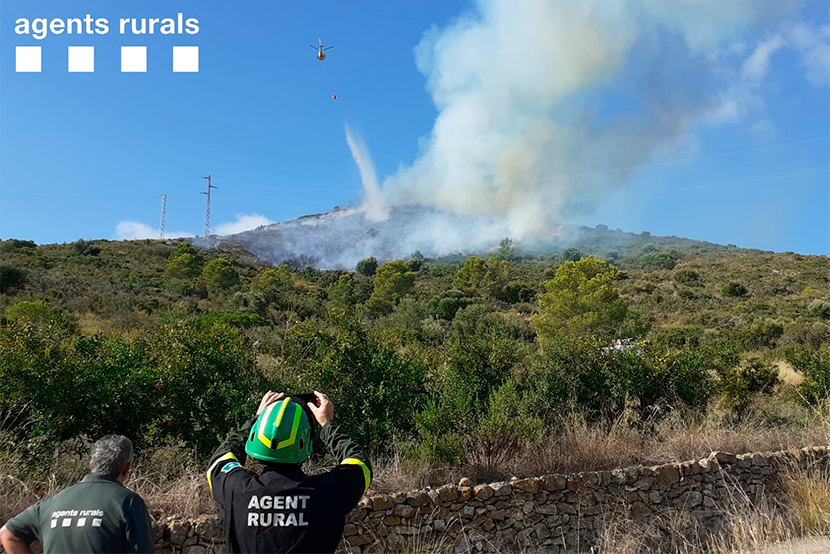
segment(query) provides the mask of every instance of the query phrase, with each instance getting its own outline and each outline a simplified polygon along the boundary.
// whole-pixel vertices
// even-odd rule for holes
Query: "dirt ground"
[[[759,550],[752,551],[752,554],[811,554],[830,553],[830,537],[818,537],[814,538],[771,545]]]

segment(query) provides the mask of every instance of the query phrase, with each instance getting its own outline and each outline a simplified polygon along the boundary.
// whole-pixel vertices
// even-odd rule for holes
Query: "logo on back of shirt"
[[[284,511],[274,512],[270,510],[291,510],[306,509],[310,496],[306,495],[272,496],[259,496],[253,495],[248,504],[248,510],[269,510],[265,512],[257,512],[249,511],[247,515],[247,526],[265,527],[270,526],[288,527],[299,526],[308,526],[309,522],[305,520],[305,512],[299,511],[294,511],[286,513]]]
[[[70,510],[54,511],[51,515],[50,528],[86,527],[88,524],[92,527],[101,527],[104,514],[102,510],[96,509],[94,510]]]

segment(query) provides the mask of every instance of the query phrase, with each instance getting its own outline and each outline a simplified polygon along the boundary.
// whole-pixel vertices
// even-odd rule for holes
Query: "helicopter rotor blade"
[[[334,48],[334,46],[330,46],[328,47],[324,47],[323,50],[328,50]]]

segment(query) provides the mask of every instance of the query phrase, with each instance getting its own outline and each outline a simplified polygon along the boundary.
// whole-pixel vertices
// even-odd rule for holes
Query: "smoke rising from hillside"
[[[632,167],[646,162],[655,151],[667,151],[682,143],[694,123],[717,109],[723,82],[713,83],[719,47],[757,25],[794,13],[803,4],[798,0],[701,0],[697,2],[668,3],[661,0],[589,0],[577,3],[561,0],[477,0],[475,13],[462,16],[444,29],[432,28],[415,49],[418,68],[428,79],[428,89],[440,113],[415,162],[384,180],[383,195],[390,205],[422,204],[458,213],[487,214],[506,218],[512,237],[531,235],[575,212],[591,212],[595,201],[570,202],[575,196],[607,194],[626,184],[633,172]],[[364,165],[355,153],[362,174]]]
[[[382,194],[375,169],[365,143],[346,126],[345,131],[348,145],[360,173],[363,186],[364,206],[371,221],[382,221],[388,217],[388,208]]]

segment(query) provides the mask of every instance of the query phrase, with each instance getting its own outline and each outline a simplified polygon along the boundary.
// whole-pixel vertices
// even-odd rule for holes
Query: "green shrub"
[[[752,399],[759,394],[770,394],[778,383],[778,370],[775,365],[763,362],[760,358],[751,358],[738,365],[727,369],[721,373],[720,378],[721,397],[727,406],[740,416],[744,414],[751,403]]]
[[[245,337],[237,331],[221,325],[211,327],[179,325],[162,328],[149,335],[129,339],[100,335],[87,336],[50,324],[55,319],[9,318],[0,328],[0,379],[4,384],[4,393],[0,399],[0,431],[12,433],[33,460],[42,460],[51,455],[56,441],[83,436],[94,437],[109,433],[125,434],[141,445],[172,439],[183,441],[202,456],[207,456],[228,433],[249,417],[256,398],[262,388],[252,348]]]
[[[644,417],[659,409],[684,405],[691,407],[704,407],[713,393],[713,371],[727,369],[737,364],[739,360],[732,350],[721,348],[671,348],[658,345],[638,347],[620,351],[602,345],[563,337],[550,343],[533,361],[530,372],[526,378],[529,387],[537,391],[536,399],[549,399],[539,408],[553,415],[563,404],[582,408],[595,417],[617,418],[630,406],[636,407]]]
[[[744,329],[739,339],[745,348],[774,348],[777,342],[784,333],[784,326],[781,322],[770,319],[765,319],[753,323]]]
[[[562,252],[560,255],[561,260],[564,262],[576,262],[582,259],[583,255],[578,249],[574,247],[570,247]]]
[[[3,320],[7,322],[19,322],[25,324],[30,324],[38,327],[51,328],[67,331],[74,331],[77,326],[74,321],[68,318],[59,310],[42,301],[23,301],[10,305],[3,313]]]
[[[676,282],[684,284],[693,283],[699,281],[700,276],[696,271],[689,269],[680,269],[675,271],[673,277]]]
[[[238,285],[240,281],[239,275],[230,262],[223,258],[218,258],[207,263],[202,271],[201,276],[202,280],[208,289],[212,291],[219,291],[226,290]]]
[[[358,262],[356,266],[356,272],[360,274],[365,276],[370,277],[374,275],[378,267],[378,263],[377,259],[373,257],[369,257]]]
[[[641,267],[646,268],[663,269],[670,270],[674,268],[680,256],[678,252],[674,251],[670,251],[668,252],[650,252],[643,254],[640,258],[640,263]]]
[[[425,401],[424,380],[424,369],[417,360],[402,357],[392,348],[383,343],[377,335],[369,330],[351,310],[336,308],[328,312],[327,325],[323,327],[308,321],[296,325],[287,332],[281,343],[280,351],[286,366],[292,368],[294,378],[290,384],[300,390],[319,390],[327,393],[336,406],[338,419],[348,431],[373,448],[387,449],[391,446],[393,437],[399,433],[404,435],[414,430],[412,414],[420,410]]]
[[[411,291],[414,286],[415,276],[402,260],[394,260],[386,263],[376,270],[374,281],[374,290],[372,295],[366,303],[367,308],[376,314],[389,314],[401,297]]]
[[[328,297],[333,303],[347,306],[351,306],[357,303],[358,299],[355,293],[355,288],[352,276],[348,274],[342,274],[336,282],[328,286],[327,293]]]
[[[85,256],[97,256],[101,252],[101,248],[93,242],[89,242],[82,239],[80,239],[73,244],[73,249],[77,254]]]
[[[809,314],[822,319],[830,319],[830,302],[825,300],[817,299],[811,302],[808,307],[808,312]],[[0,272],[3,270],[0,268]]]
[[[452,321],[458,310],[470,305],[474,300],[465,296],[464,293],[456,289],[439,292],[430,299],[426,309],[427,314],[449,321]]]
[[[744,286],[739,283],[735,282],[730,282],[724,286],[722,290],[723,295],[727,297],[745,297],[748,293],[748,289]]]
[[[30,240],[8,239],[4,241],[0,239],[0,252],[7,253],[22,249],[36,249],[37,246],[35,242]]]
[[[797,388],[799,399],[807,405],[818,405],[830,399],[830,353],[826,348],[814,349],[806,347],[794,347],[787,350],[786,358],[793,368],[804,376],[804,380]]]
[[[27,271],[11,264],[5,263],[0,263],[0,293],[5,294],[15,289],[21,288],[27,282]]]

